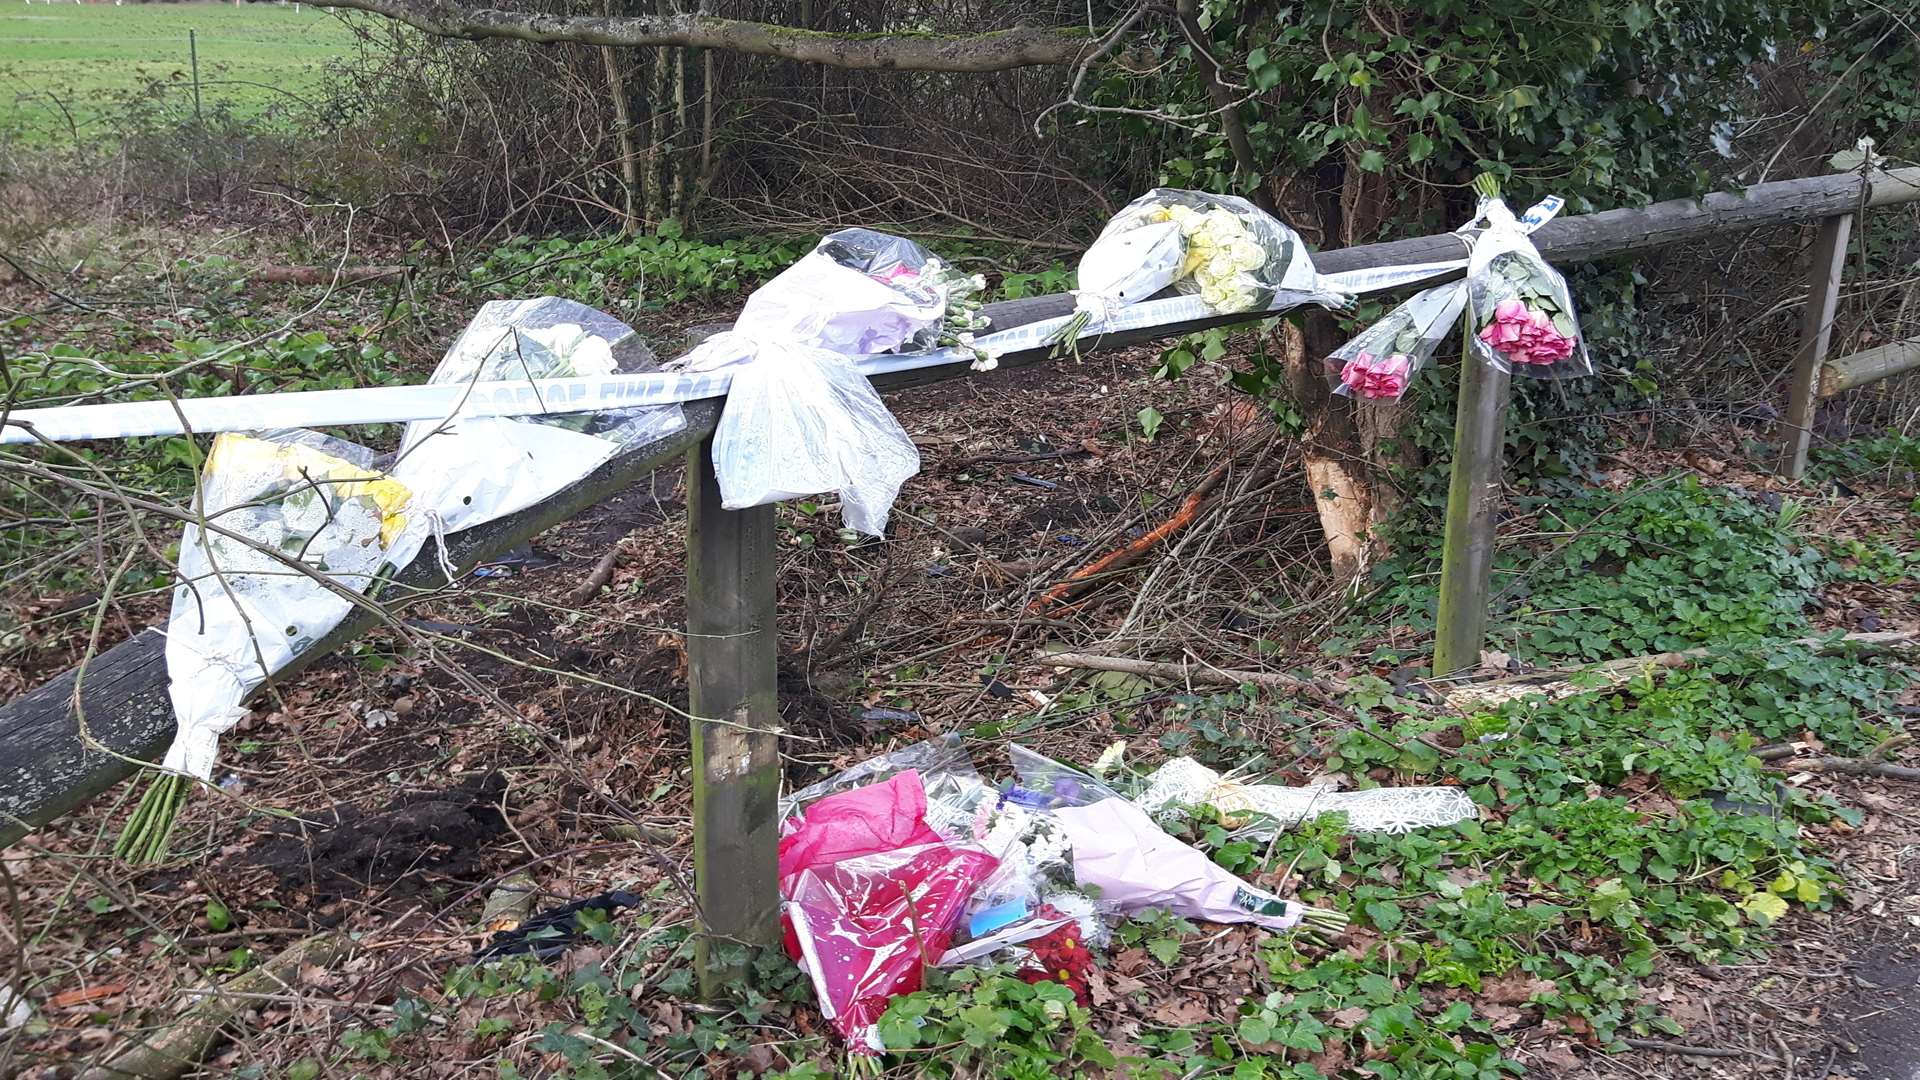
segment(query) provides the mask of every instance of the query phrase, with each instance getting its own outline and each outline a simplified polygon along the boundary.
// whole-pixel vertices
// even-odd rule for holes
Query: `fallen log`
[[[1720,647],[1710,647],[1616,659],[1581,668],[1538,671],[1494,681],[1463,684],[1430,684],[1450,705],[1464,710],[1485,709],[1524,697],[1537,696],[1552,698],[1588,692],[1600,687],[1623,685],[1644,672],[1685,668],[1694,661],[1711,655]],[[1798,638],[1790,644],[1811,647],[1843,644],[1868,649],[1898,649],[1920,641],[1920,631],[1886,631],[1848,634],[1830,643],[1824,638]],[[1769,647],[1776,642],[1757,642],[1753,647]]]
[[[309,937],[293,944],[263,964],[223,984],[198,993],[199,1001],[183,1014],[165,1023],[158,1032],[117,1053],[106,1064],[96,1065],[80,1073],[77,1080],[172,1080],[196,1068],[219,1041],[224,1028],[245,1010],[258,1003],[259,995],[283,993],[298,981],[302,967],[330,965],[347,952],[348,944],[345,936],[330,932]]]
[[[1782,762],[1780,767],[1787,771],[1800,770],[1869,776],[1920,782],[1920,768],[1909,767],[1859,759],[1830,756],[1803,760],[1789,760]]]

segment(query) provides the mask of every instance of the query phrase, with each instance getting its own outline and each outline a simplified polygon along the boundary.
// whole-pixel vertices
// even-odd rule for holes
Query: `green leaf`
[[[1153,442],[1164,418],[1154,407],[1149,406],[1141,409],[1137,414],[1137,419],[1140,425],[1144,437],[1147,442]]]
[[[1158,937],[1146,942],[1146,949],[1153,957],[1163,965],[1171,965],[1179,955],[1180,944],[1177,939],[1166,937]]]
[[[227,907],[216,899],[208,899],[205,908],[205,913],[209,929],[215,932],[223,932],[230,928],[232,924],[231,914]]]
[[[1786,913],[1789,906],[1785,899],[1771,892],[1756,892],[1740,905],[1740,909],[1762,925],[1770,924]]]
[[[1371,173],[1380,173],[1385,169],[1386,159],[1383,153],[1377,150],[1370,149],[1363,152],[1358,159],[1358,166],[1364,171]]]
[[[1257,1016],[1249,1016],[1241,1019],[1237,1028],[1237,1034],[1244,1043],[1257,1045],[1269,1042],[1272,1036],[1271,1026],[1264,1020]]]
[[[1432,138],[1423,133],[1416,132],[1409,135],[1407,144],[1408,158],[1411,163],[1418,163],[1432,156],[1435,149],[1435,144]]]

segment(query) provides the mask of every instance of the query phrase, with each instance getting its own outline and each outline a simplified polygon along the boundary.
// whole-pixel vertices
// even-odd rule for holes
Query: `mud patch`
[[[464,875],[480,862],[485,843],[506,828],[498,804],[505,790],[505,779],[497,773],[475,774],[448,790],[403,794],[377,812],[343,804],[314,817],[332,824],[319,828],[292,823],[239,856],[245,864],[269,871],[284,888],[302,890],[319,906],[378,887],[392,887],[404,892],[419,891],[442,877]]]

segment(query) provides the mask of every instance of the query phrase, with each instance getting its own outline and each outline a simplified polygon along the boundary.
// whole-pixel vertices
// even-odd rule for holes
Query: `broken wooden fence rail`
[[[771,586],[777,555],[770,506],[730,512],[717,506],[708,445],[723,402],[711,399],[686,404],[683,431],[622,450],[581,482],[521,512],[448,536],[448,556],[464,572],[641,480],[656,466],[686,454],[689,462],[689,679],[693,722],[695,863],[705,931],[701,941],[776,942],[775,832],[778,774],[774,673],[777,644]],[[0,846],[11,843],[133,774],[131,759],[155,760],[173,735],[161,633],[151,628],[95,657],[84,672],[70,671],[0,709]],[[1664,245],[1761,227],[1848,216],[1862,208],[1920,199],[1920,168],[1872,175],[1845,174],[1756,185],[1748,190],[1557,219],[1533,234],[1542,255],[1562,264],[1631,254]],[[1449,544],[1435,670],[1443,672],[1476,663],[1486,614],[1488,559],[1462,562],[1466,552],[1491,553],[1501,443],[1488,429],[1504,421],[1505,379],[1477,379],[1467,364],[1471,394],[1464,396],[1453,513],[1463,514]],[[1465,254],[1459,237],[1446,234],[1321,252],[1314,262],[1328,272],[1452,259]],[[1082,348],[1109,349],[1264,318],[1249,312],[1106,335]],[[269,682],[284,683],[314,661],[381,624],[381,614],[359,609]],[[1059,294],[991,304],[985,311],[1000,329],[1069,314],[1072,298]],[[396,574],[386,593],[434,587],[443,580],[435,553],[429,550]],[[877,377],[883,391],[969,375],[963,362]],[[735,975],[707,957],[699,961],[704,986],[712,990]],[[1796,367],[1794,394],[1812,394],[1817,362]],[[1000,358],[1009,367],[1042,362],[1049,350],[1039,347]],[[1815,276],[1838,271],[1816,259]]]
[[[1829,361],[1821,368],[1817,395],[1823,398],[1829,397],[1920,368],[1920,337],[1893,342]]]

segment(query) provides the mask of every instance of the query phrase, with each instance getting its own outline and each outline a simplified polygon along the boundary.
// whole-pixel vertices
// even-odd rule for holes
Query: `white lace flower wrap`
[[[1156,817],[1175,812],[1174,806],[1212,806],[1231,821],[1236,816],[1256,814],[1271,819],[1275,827],[1296,824],[1327,813],[1344,813],[1354,832],[1407,833],[1419,828],[1440,827],[1478,818],[1478,807],[1462,788],[1433,786],[1373,789],[1345,792],[1323,785],[1295,787],[1238,783],[1190,759],[1182,756],[1164,764],[1147,778],[1147,789],[1135,802]],[[1271,835],[1277,828],[1254,827],[1249,835]]]

